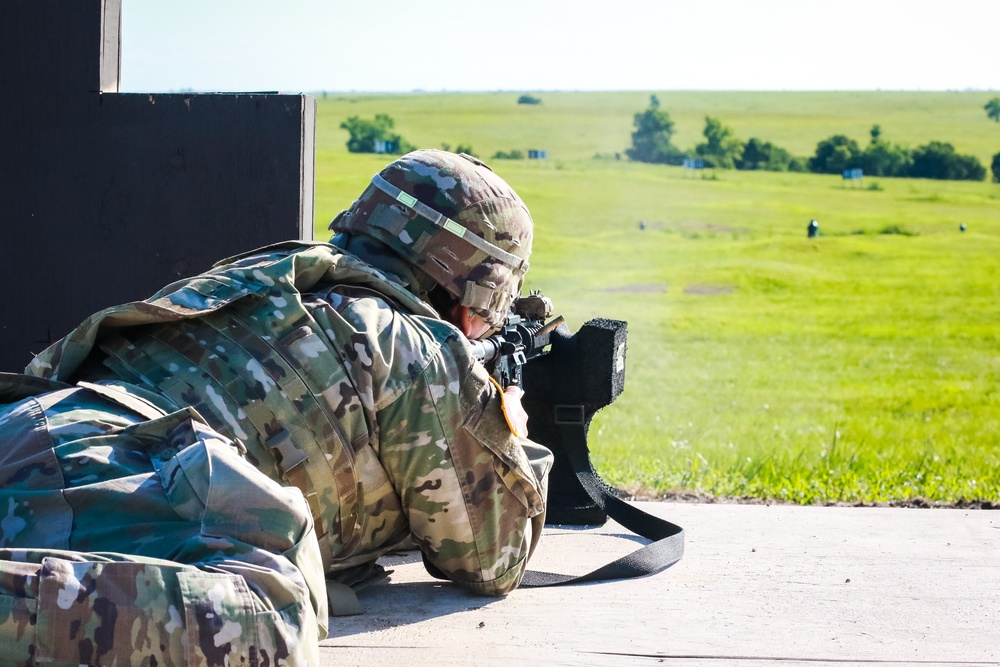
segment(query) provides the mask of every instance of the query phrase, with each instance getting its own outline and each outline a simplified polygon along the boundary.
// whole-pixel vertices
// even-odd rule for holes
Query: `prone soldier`
[[[375,560],[410,537],[434,570],[475,593],[502,596],[518,586],[544,523],[550,451],[528,440],[520,387],[500,387],[477,359],[470,343],[501,328],[528,268],[533,222],[523,202],[506,183],[475,158],[426,149],[403,156],[385,168],[350,208],[334,218],[332,244],[287,242],[225,260],[203,275],[173,283],[147,300],[102,310],[34,359],[24,375],[0,375],[0,571],[0,640],[12,664],[316,664],[328,614],[326,579],[352,584],[376,575]]]

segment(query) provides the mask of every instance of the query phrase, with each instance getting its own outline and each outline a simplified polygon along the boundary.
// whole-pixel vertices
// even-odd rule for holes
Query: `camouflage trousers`
[[[243,459],[233,442],[209,429],[191,409],[167,413],[139,400],[126,405],[116,400],[114,387],[73,387],[37,392],[23,388],[39,380],[0,373],[0,653],[3,665],[315,665],[327,618],[323,570],[309,508],[299,491],[276,484]]]

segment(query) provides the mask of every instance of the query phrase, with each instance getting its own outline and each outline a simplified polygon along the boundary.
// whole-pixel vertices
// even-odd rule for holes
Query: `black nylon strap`
[[[581,485],[596,504],[611,518],[627,529],[641,536],[655,541],[627,555],[583,575],[569,575],[530,570],[526,572],[520,586],[525,587],[538,587],[630,578],[648,575],[664,570],[680,560],[684,551],[684,531],[680,526],[650,514],[618,498],[600,478],[592,466],[586,444],[586,427],[581,423],[560,424],[560,432],[567,460]]]

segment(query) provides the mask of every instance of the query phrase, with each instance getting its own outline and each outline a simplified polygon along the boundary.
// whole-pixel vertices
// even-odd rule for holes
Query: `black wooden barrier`
[[[100,308],[146,297],[169,282],[204,270],[219,259],[280,240],[312,238],[315,100],[309,96],[256,93],[222,94],[120,94],[118,89],[121,0],[7,0],[0,9],[0,348],[0,370],[21,371],[33,355]]]

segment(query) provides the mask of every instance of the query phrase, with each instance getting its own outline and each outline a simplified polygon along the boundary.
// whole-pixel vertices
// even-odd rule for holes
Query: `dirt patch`
[[[671,223],[656,221],[641,220],[637,223],[640,229],[659,230],[675,230],[679,232],[689,233],[726,234],[744,234],[749,232],[749,228],[696,221],[682,221]]]
[[[748,232],[748,228],[742,227],[738,228],[727,225],[723,225],[696,221],[684,221],[677,224],[678,228],[687,231],[692,231],[721,234],[744,233]]]
[[[729,294],[735,291],[736,287],[729,285],[696,284],[686,286],[683,291],[683,294],[712,296],[713,295],[722,295]]]
[[[665,293],[667,289],[667,285],[663,284],[634,284],[630,285],[619,286],[606,288],[604,291],[612,293],[631,293],[635,294],[650,293]]]

